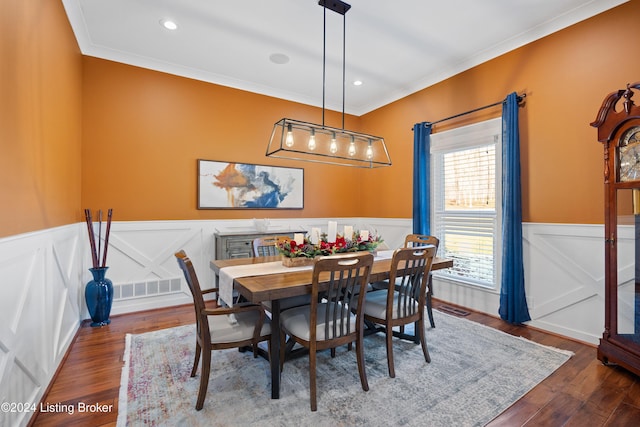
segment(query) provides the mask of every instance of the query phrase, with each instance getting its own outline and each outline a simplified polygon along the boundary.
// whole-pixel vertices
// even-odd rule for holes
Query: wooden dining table
[[[282,299],[304,295],[311,294],[312,268],[304,270],[298,270],[284,273],[238,277],[233,279],[233,286],[248,302],[261,303],[271,300],[271,336],[270,349],[272,392],[272,399],[278,399],[280,394],[280,346],[281,340],[280,317],[280,303]],[[272,256],[268,257],[241,258],[222,260],[212,260],[209,264],[216,277],[216,286],[222,268],[250,264],[256,264],[281,261],[282,256]],[[389,279],[391,264],[391,257],[375,258],[370,277],[370,283],[378,282]],[[432,265],[432,271],[442,269],[453,267],[453,259],[435,258]]]

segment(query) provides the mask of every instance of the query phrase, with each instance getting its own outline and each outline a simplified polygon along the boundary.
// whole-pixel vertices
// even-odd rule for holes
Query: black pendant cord
[[[326,7],[323,7],[323,72],[322,77],[323,81],[322,86],[322,127],[326,126],[325,125],[325,102],[326,80]]]
[[[439,123],[457,118],[479,111],[503,104],[507,99],[480,107],[464,112],[432,122],[425,123],[432,126]],[[517,100],[518,104],[522,103],[526,97],[526,93],[517,96]],[[411,129],[414,130],[414,128]]]
[[[322,126],[325,127],[325,106],[326,84],[326,11],[328,7],[333,11],[342,15],[343,17],[343,40],[342,63],[342,129],[344,132],[345,126],[345,99],[346,63],[346,13],[351,7],[350,5],[341,1],[329,1],[321,0],[317,3],[323,7],[323,66],[322,113]]]
[[[343,16],[343,40],[342,77],[342,129],[345,130],[345,93],[346,59],[346,12]]]

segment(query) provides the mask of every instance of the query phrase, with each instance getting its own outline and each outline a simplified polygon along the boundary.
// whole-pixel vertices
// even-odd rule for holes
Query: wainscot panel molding
[[[83,317],[84,281],[89,279],[83,272],[86,266],[83,260],[84,253],[88,253],[86,241],[86,227],[82,229],[82,223],[0,239],[0,396],[3,402],[38,405],[47,387],[73,339]],[[12,412],[0,411],[0,426],[20,426],[27,425],[33,410]]]
[[[529,223],[523,227],[523,243],[525,263],[525,283],[532,320],[529,324],[536,327],[596,345],[604,330],[604,225],[568,224],[551,224]],[[620,232],[618,245],[633,256],[633,230],[629,228]],[[627,263],[621,263],[620,275],[632,281],[634,272],[628,267],[633,260],[629,259]]]
[[[0,394],[6,401],[38,404],[82,321],[89,318],[84,299],[84,286],[90,279],[90,254],[85,223],[79,223],[62,227],[0,239]],[[604,323],[604,268],[603,225],[525,223],[523,227],[525,283],[533,326],[596,345],[602,332]],[[224,231],[252,231],[256,228],[253,220],[217,220],[213,221],[164,221],[112,222],[106,274],[114,283],[114,301],[112,315],[182,304],[190,304],[192,300],[173,254],[183,248],[193,261],[203,287],[213,286],[213,275],[208,265],[215,253],[213,233]],[[434,285],[435,298],[497,316],[499,303],[499,290],[480,289],[436,278]],[[412,228],[412,219],[358,218],[330,218],[338,221],[338,231],[345,225],[351,225],[356,229],[368,229],[381,235],[390,248],[400,247]],[[269,230],[326,229],[329,218],[286,219],[269,220]],[[27,425],[31,413],[4,413],[0,414],[0,425]],[[626,281],[634,281],[630,260],[622,260],[620,275]],[[631,245],[633,229],[622,231],[619,237],[619,245]]]
[[[588,343],[597,344],[604,328],[604,225],[523,223],[523,248],[526,296],[531,317],[529,325]],[[499,289],[487,290],[434,277],[434,297],[449,302],[497,316],[499,307],[500,294]],[[621,265],[621,273],[626,281],[633,280],[633,271],[628,267],[632,260]],[[633,230],[629,229],[619,236],[619,245],[632,245],[631,234]],[[632,249],[625,252],[633,254]]]

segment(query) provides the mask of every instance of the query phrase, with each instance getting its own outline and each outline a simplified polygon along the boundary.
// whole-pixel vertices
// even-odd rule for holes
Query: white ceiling
[[[317,106],[322,106],[323,76],[323,8],[313,0],[62,0],[83,54]],[[623,3],[628,0],[350,0],[351,8],[346,14],[345,109],[347,113],[360,115],[408,95],[516,48]],[[327,10],[325,108],[342,111],[342,47],[343,15]],[[176,21],[179,27],[173,33],[162,27],[159,22],[166,17]],[[269,59],[272,54],[285,54],[290,60],[285,64],[276,64]],[[356,79],[364,81],[360,87],[351,84]]]

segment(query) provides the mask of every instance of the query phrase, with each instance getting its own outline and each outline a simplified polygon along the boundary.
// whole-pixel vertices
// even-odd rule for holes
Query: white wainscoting
[[[532,318],[530,325],[596,345],[604,330],[604,225],[556,224],[546,224],[530,223],[523,226],[526,289]],[[620,260],[620,278],[628,281],[634,278],[633,263],[633,227],[623,227],[619,230],[618,243],[618,252],[624,255]]]
[[[80,223],[58,228],[0,239],[0,398],[4,401],[38,403],[82,321],[89,317],[84,302],[84,284],[92,278],[88,271],[90,260],[85,225]],[[604,320],[603,279],[604,262],[603,225],[551,224],[527,223],[523,226],[526,288],[533,326],[583,341],[596,344],[603,329]],[[167,221],[113,222],[111,230],[107,275],[117,289],[112,310],[113,315],[192,302],[173,254],[183,248],[193,260],[203,288],[213,283],[213,276],[208,264],[215,252],[213,235],[217,231],[254,230],[253,220],[221,220],[217,221]],[[483,290],[449,281],[436,280],[434,285],[436,298],[497,316],[500,292]],[[411,219],[357,218],[338,218],[339,230],[344,225],[377,230],[391,248],[402,246],[405,235],[411,232]],[[326,230],[328,218],[270,219],[270,228],[280,230],[319,227]],[[0,413],[0,426],[27,425],[30,413]],[[623,265],[621,275],[633,277],[631,269]],[[630,244],[630,237],[621,239],[620,244]]]
[[[524,223],[523,228],[523,248],[525,279],[525,287],[530,314],[532,319],[529,325],[588,343],[597,344],[604,328],[604,229],[601,225]],[[499,305],[499,290],[485,290],[454,282],[434,279],[434,296],[439,299],[497,316]],[[619,236],[619,245],[631,245],[631,236]],[[621,268],[622,273],[632,278],[633,272],[628,266]]]
[[[0,239],[0,402],[20,404],[28,403],[37,405],[47,387],[73,338],[83,316],[83,253],[85,249],[83,229],[79,223],[58,228]],[[32,414],[30,409],[13,412],[0,411],[0,426],[26,425]]]

